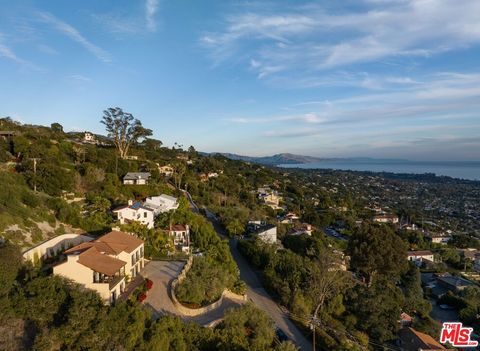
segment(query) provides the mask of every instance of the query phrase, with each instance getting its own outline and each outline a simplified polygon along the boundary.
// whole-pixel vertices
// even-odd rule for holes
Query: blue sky
[[[61,122],[66,130],[90,130],[103,133],[99,120],[105,107],[119,106],[132,113],[154,132],[155,137],[170,145],[176,142],[185,146],[194,145],[198,150],[232,152],[249,155],[263,155],[286,152],[329,157],[362,156],[442,160],[480,160],[480,2],[468,0],[357,0],[309,2],[292,1],[258,2],[253,1],[119,0],[48,1],[0,0],[0,113],[25,123],[46,124]]]

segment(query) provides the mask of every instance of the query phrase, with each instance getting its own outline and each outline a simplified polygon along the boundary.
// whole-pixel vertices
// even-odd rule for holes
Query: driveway
[[[225,298],[219,307],[209,312],[199,316],[191,317],[182,315],[174,306],[170,297],[168,288],[171,281],[179,275],[185,264],[183,261],[150,261],[141,273],[146,278],[153,280],[153,287],[148,293],[144,305],[152,311],[154,317],[157,318],[163,315],[172,315],[177,316],[186,321],[192,321],[204,326],[208,326],[213,322],[220,320],[228,309],[238,307],[242,304],[240,302]]]

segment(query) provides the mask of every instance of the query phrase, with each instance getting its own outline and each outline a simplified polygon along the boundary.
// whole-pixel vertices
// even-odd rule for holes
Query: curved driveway
[[[185,262],[181,261],[150,261],[145,267],[141,274],[145,277],[153,280],[153,287],[148,293],[144,305],[151,309],[155,319],[162,315],[175,315],[187,321],[193,321],[201,325],[207,326],[212,323],[222,318],[226,310],[240,306],[239,302],[224,297],[222,305],[215,309],[203,315],[195,317],[191,317],[183,315],[175,308],[169,295],[169,283],[179,275],[184,266]]]

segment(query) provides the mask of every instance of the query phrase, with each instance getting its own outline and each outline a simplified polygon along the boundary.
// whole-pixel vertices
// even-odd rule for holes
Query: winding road
[[[284,331],[287,336],[302,350],[312,350],[312,344],[300,331],[290,319],[287,313],[280,308],[280,307],[266,291],[263,287],[257,274],[248,262],[240,253],[237,248],[237,241],[234,239],[230,239],[229,244],[232,255],[240,271],[240,276],[247,286],[247,296],[257,307],[265,311],[272,319],[278,328]],[[223,239],[227,239],[223,229],[213,214],[206,210],[206,217],[213,225],[218,235]],[[189,201],[193,211],[199,213],[199,208],[194,202],[190,194],[184,191]]]

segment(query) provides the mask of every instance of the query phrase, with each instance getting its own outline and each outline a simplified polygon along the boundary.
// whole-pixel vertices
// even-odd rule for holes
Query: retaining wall
[[[177,278],[172,281],[169,288],[170,292],[170,296],[175,307],[180,313],[186,316],[193,317],[201,315],[211,311],[217,308],[222,304],[225,297],[235,300],[244,302],[247,301],[247,296],[237,294],[225,288],[221,295],[219,299],[211,304],[200,308],[190,308],[183,305],[179,302],[175,295],[176,287],[184,281],[188,272],[193,264],[193,258],[194,257],[190,256],[186,264]]]

